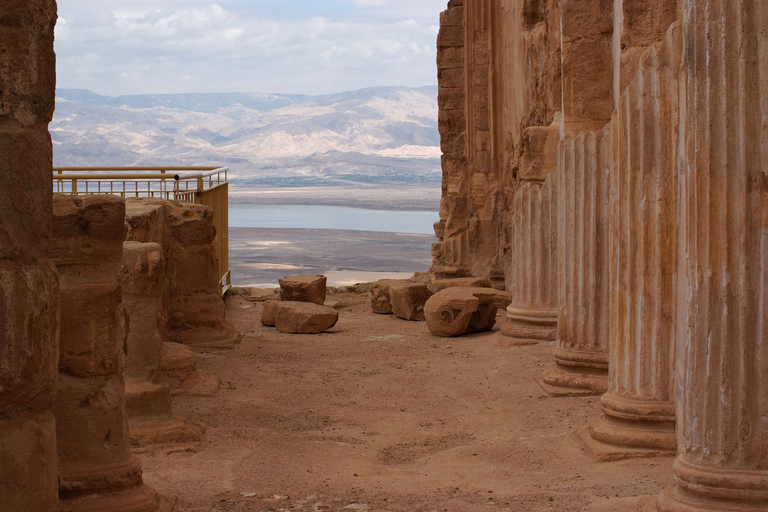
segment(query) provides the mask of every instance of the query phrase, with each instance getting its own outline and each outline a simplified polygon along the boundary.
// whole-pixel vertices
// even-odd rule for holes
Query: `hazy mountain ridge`
[[[436,87],[408,88],[388,87],[367,89],[324,96],[232,93],[212,94],[146,95],[107,97],[83,90],[58,90],[55,116],[50,126],[53,141],[55,165],[188,165],[215,164],[228,165],[240,184],[297,185],[332,185],[360,183],[408,183],[441,181],[437,124]]]

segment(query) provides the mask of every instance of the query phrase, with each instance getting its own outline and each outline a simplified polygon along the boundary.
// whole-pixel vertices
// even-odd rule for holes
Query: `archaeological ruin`
[[[654,458],[673,472],[664,490],[591,509],[683,512],[768,510],[768,4],[762,0],[450,0],[441,16],[437,46],[439,126],[442,151],[442,198],[430,273],[410,280],[383,280],[366,287],[366,314],[431,338],[423,350],[453,349],[445,341],[471,332],[496,332],[509,361],[531,346],[547,346],[548,359],[536,371],[537,400],[593,400],[595,416],[566,437],[595,464]],[[142,450],[151,445],[176,445],[176,453],[200,449],[208,434],[175,412],[171,398],[185,394],[214,398],[220,381],[195,365],[199,351],[237,348],[243,328],[226,317],[213,208],[183,200],[52,193],[52,147],[48,127],[54,111],[56,0],[16,0],[0,4],[0,371],[0,512],[99,511],[145,512],[172,509],[174,501],[143,479]],[[280,300],[266,301],[241,335],[274,332],[317,342],[343,320],[345,304],[327,305],[325,276],[297,275],[281,280]],[[431,453],[431,444],[400,443],[376,460],[413,462],[409,451]],[[359,338],[380,344],[404,334],[392,331]],[[527,416],[525,422],[557,422],[554,404],[547,419]],[[301,421],[332,425],[312,410]],[[473,438],[444,436],[443,445]],[[333,438],[346,450],[351,446],[340,434]],[[545,505],[518,510],[556,510]],[[377,435],[370,424],[364,436]]]

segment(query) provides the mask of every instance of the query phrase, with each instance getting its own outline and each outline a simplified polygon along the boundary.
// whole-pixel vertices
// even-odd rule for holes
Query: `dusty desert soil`
[[[339,309],[340,321],[330,332],[319,335],[288,335],[260,325],[261,304],[248,302],[240,294],[227,297],[227,315],[244,334],[242,343],[233,350],[197,350],[200,371],[219,376],[223,384],[216,397],[174,397],[174,411],[206,429],[206,443],[197,453],[158,451],[142,455],[146,480],[161,492],[178,496],[176,511],[446,511],[634,511],[639,496],[655,494],[671,483],[671,457],[595,464],[573,434],[598,415],[599,397],[548,398],[535,381],[550,358],[550,346],[504,346],[498,331],[450,339],[431,337],[425,324],[372,314],[365,293],[330,294],[326,303]]]

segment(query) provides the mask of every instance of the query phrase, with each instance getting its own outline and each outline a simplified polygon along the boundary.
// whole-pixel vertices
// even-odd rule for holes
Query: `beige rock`
[[[371,303],[372,311],[377,314],[392,314],[392,306],[389,295],[390,287],[394,283],[400,281],[398,280],[383,279],[371,284],[370,288],[371,296]]]
[[[164,342],[162,347],[161,360],[163,379],[171,387],[171,395],[214,396],[220,387],[220,381],[217,377],[203,375],[198,371],[194,354],[190,348],[183,344],[171,342]]]
[[[275,327],[275,322],[278,306],[279,308],[280,301],[274,300],[269,300],[264,303],[262,311],[261,320],[262,325],[271,327]]]
[[[416,321],[422,321],[425,319],[424,314],[424,305],[426,301],[432,294],[426,284],[422,283],[415,283],[408,281],[395,281],[389,284],[389,296],[393,314],[397,317],[405,320]]]
[[[468,287],[491,288],[492,286],[491,282],[485,278],[480,278],[472,277],[470,278],[441,279],[433,282],[429,285],[429,288],[432,293],[437,293],[445,289],[455,287]]]
[[[498,309],[507,307],[511,300],[511,295],[506,292],[495,290],[489,287],[449,287],[429,297],[424,307],[424,313],[428,328],[433,335],[444,337],[459,336],[466,333],[491,330],[495,324]]]
[[[327,277],[320,275],[296,275],[292,276],[287,276],[283,279],[279,279],[280,291],[280,300],[285,301],[310,302],[320,305],[324,304],[326,296],[326,287]]]
[[[275,326],[278,331],[287,333],[298,334],[315,334],[323,332],[329,329],[335,325],[338,319],[338,311],[332,308],[308,302],[279,301],[278,304],[275,319]]]

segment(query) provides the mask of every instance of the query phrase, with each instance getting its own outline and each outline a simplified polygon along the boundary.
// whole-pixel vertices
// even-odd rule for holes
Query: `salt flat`
[[[431,264],[431,245],[436,239],[431,235],[358,231],[305,229],[232,228],[229,233],[230,255],[230,266],[233,284],[240,286],[275,287],[279,278],[292,274],[317,273],[327,275],[329,286],[342,286],[359,282],[366,282],[384,278],[408,278],[415,272],[426,272]]]

